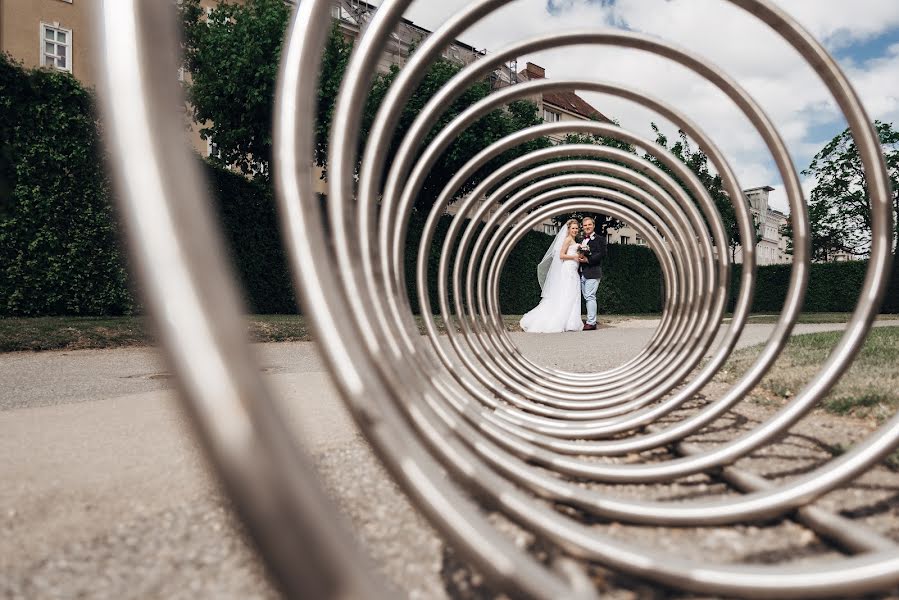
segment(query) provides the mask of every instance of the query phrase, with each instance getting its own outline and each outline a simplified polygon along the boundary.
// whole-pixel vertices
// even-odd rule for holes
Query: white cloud
[[[723,0],[619,0],[613,3],[584,0],[556,0],[552,15],[545,0],[519,0],[504,7],[460,36],[464,41],[489,52],[531,36],[569,30],[622,25],[689,50],[721,68],[749,92],[771,118],[789,147],[798,172],[807,166],[815,151],[846,126],[835,104],[817,75],[786,42],[753,16]],[[546,68],[550,79],[577,78],[609,80],[643,90],[674,105],[698,123],[722,149],[745,187],[773,185],[772,206],[787,210],[783,186],[762,140],[732,102],[702,79],[667,60],[637,51],[593,46],[543,52],[519,58],[521,68],[528,59]],[[899,123],[899,3],[895,0],[781,0],[776,4],[841,57],[840,62],[872,117]],[[606,115],[620,120],[622,126],[650,137],[649,121],[655,120],[671,135],[674,129],[657,116],[626,101],[585,93],[585,97]],[[468,2],[464,0],[417,0],[406,15],[420,25],[433,29]],[[897,42],[880,55],[863,61],[852,59],[854,46],[886,34],[895,36]]]

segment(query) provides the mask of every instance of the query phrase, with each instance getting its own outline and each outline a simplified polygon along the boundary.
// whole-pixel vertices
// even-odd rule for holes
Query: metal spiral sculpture
[[[815,377],[769,420],[728,442],[700,450],[680,444],[740,402],[776,361],[800,313],[809,275],[809,223],[799,181],[781,136],[751,95],[704,58],[641,34],[607,30],[562,32],[515,43],[465,67],[420,112],[394,156],[386,156],[404,104],[446,45],[508,0],[473,0],[421,44],[390,88],[366,140],[360,140],[361,113],[382,51],[411,0],[384,0],[356,46],[335,110],[330,140],[327,216],[313,190],[316,83],[330,21],[330,0],[303,0],[296,9],[283,52],[276,104],[274,176],[296,288],[332,374],[356,422],[397,483],[454,549],[501,591],[533,598],[593,598],[597,594],[574,559],[543,565],[493,529],[473,498],[561,549],[569,557],[699,593],[754,597],[822,597],[862,593],[899,584],[899,547],[880,535],[807,504],[864,473],[899,444],[899,417],[895,417],[850,451],[804,475],[779,484],[727,467],[786,433],[835,385],[863,344],[884,293],[891,262],[890,189],[878,140],[855,92],[832,58],[807,32],[768,0],[726,0],[772,28],[813,67],[845,115],[864,166],[873,217],[871,256],[858,304],[841,340]],[[240,301],[208,208],[204,188],[172,109],[180,102],[173,59],[155,48],[176,46],[177,36],[169,2],[108,0],[102,3],[104,104],[123,211],[148,304],[157,320],[161,341],[207,449],[271,571],[289,596],[314,598],[387,597],[342,529],[276,410],[245,338]],[[612,94],[654,110],[688,134],[707,153],[733,201],[742,239],[754,239],[754,228],[737,180],[714,141],[675,108],[637,89],[591,80],[532,81],[504,88],[466,109],[425,146],[425,137],[460,93],[515,56],[578,44],[631,47],[679,64],[712,82],[738,106],[764,139],[781,173],[790,207],[796,245],[786,302],[773,333],[756,362],[722,397],[676,422],[657,423],[697,395],[725,363],[746,323],[755,281],[754,248],[748,245],[732,322],[706,364],[701,364],[722,324],[730,278],[726,231],[706,189],[679,160],[640,136],[599,122],[557,122],[525,129],[481,150],[442,190],[429,214],[419,248],[406,248],[411,205],[439,154],[477,118],[516,99],[561,88]],[[518,351],[503,328],[498,301],[499,275],[515,241],[545,218],[575,210],[590,210],[626,221],[646,239],[660,261],[666,299],[660,327],[640,354],[617,368],[586,376],[535,365]],[[788,515],[851,550],[849,558],[798,565],[704,564],[604,536],[542,500],[554,501],[606,520],[664,526],[728,525]],[[489,174],[463,201],[439,251],[436,307],[429,304],[428,262],[437,221],[464,183],[487,161],[531,139],[573,132],[612,137],[650,151],[681,183],[637,155],[602,146],[564,145],[527,153]],[[624,500],[578,486],[572,479],[609,483],[655,483],[712,471],[745,493],[735,497],[678,503]],[[405,291],[404,252],[416,252],[415,280],[428,333],[420,336]],[[595,460],[661,448],[678,448],[680,458],[641,464]],[[356,239],[363,252],[354,258],[330,252],[321,224],[325,215],[336,239]],[[432,308],[448,323],[448,345],[439,341]],[[354,301],[367,311],[344,310]]]

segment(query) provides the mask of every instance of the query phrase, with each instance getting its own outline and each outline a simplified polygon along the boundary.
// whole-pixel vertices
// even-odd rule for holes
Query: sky
[[[797,173],[808,167],[813,156],[834,136],[846,128],[846,121],[816,74],[790,46],[754,16],[726,0],[514,0],[461,35],[458,39],[490,54],[510,44],[539,35],[565,31],[612,27],[647,34],[696,54],[725,71],[752,95],[778,128],[790,150]],[[688,115],[719,145],[737,176],[742,189],[767,185],[775,188],[770,197],[771,207],[788,212],[782,181],[764,142],[738,108],[709,82],[669,60],[640,51],[598,46],[576,46],[519,57],[519,70],[528,60],[545,68],[548,79],[585,78],[624,84],[666,101]],[[899,125],[899,0],[773,0],[775,4],[798,21],[826,47],[855,86],[870,117]],[[655,121],[670,138],[676,135],[676,128],[658,115],[621,99],[587,92],[580,94],[605,115],[618,121],[623,128],[653,139],[650,123]],[[467,4],[469,0],[416,0],[405,15],[417,24],[433,31],[449,16]],[[800,175],[806,193],[814,186],[813,179]]]

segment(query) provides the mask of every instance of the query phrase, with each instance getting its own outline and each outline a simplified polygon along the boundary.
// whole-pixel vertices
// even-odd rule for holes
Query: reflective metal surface
[[[411,0],[384,0],[356,45],[335,110],[330,142],[327,215],[313,189],[312,166],[319,64],[330,22],[330,0],[303,0],[296,9],[283,51],[277,98],[273,173],[297,291],[331,372],[359,427],[394,479],[451,546],[499,591],[535,598],[595,598],[581,565],[568,559],[544,566],[491,527],[484,508],[498,512],[577,559],[698,593],[753,597],[841,597],[899,584],[899,551],[888,539],[807,504],[868,471],[899,444],[899,416],[839,458],[785,482],[771,483],[728,465],[780,439],[835,385],[860,350],[883,296],[891,263],[890,189],[877,138],[853,88],[828,53],[791,18],[766,0],[726,0],[774,29],[813,67],[845,115],[862,159],[872,201],[872,250],[862,292],[844,335],[816,376],[768,421],[717,446],[698,448],[682,443],[740,402],[778,359],[801,309],[809,276],[809,218],[796,171],[780,134],[752,97],[708,59],[640,34],[605,30],[564,32],[523,41],[489,55],[463,69],[426,104],[392,156],[388,154],[403,106],[446,45],[509,0],[473,0],[422,43],[391,86],[365,141],[360,139],[362,112],[381,53]],[[103,1],[103,99],[123,212],[150,309],[199,433],[272,573],[291,597],[374,598],[386,593],[368,574],[279,418],[244,337],[237,292],[206,205],[204,188],[182,142],[181,122],[168,110],[178,102],[174,66],[153,49],[177,44],[169,3],[109,0]],[[684,130],[707,154],[733,202],[742,239],[754,239],[754,227],[737,179],[713,140],[674,107],[639,90],[587,79],[526,82],[501,89],[467,109],[426,143],[433,126],[463,91],[509,59],[540,50],[587,44],[636,49],[690,69],[716,86],[744,113],[764,140],[784,182],[792,217],[795,251],[785,307],[760,357],[720,398],[679,420],[669,419],[707,386],[731,354],[747,320],[755,284],[755,249],[748,245],[733,318],[721,332],[731,274],[727,234],[708,191],[682,162],[655,144],[620,128],[597,122],[568,121],[531,127],[483,148],[436,197],[417,248],[406,244],[413,203],[440,154],[479,117],[516,99],[548,91],[574,89],[615,95],[653,110]],[[542,220],[573,211],[590,211],[625,220],[641,234],[659,259],[664,279],[665,306],[660,326],[640,353],[619,367],[589,376],[540,366],[519,352],[503,327],[499,303],[499,276],[517,241]],[[594,518],[661,526],[727,525],[790,515],[853,554],[845,559],[781,565],[710,564],[627,543],[599,533],[556,505],[573,506]],[[713,500],[666,502],[623,500],[578,483],[661,483],[712,471],[744,493]],[[668,172],[632,153],[596,145],[562,145],[533,152],[499,167],[459,200],[460,190],[489,160],[530,140],[570,132],[613,137],[653,154]],[[420,335],[406,291],[406,254],[412,252],[426,335]],[[436,275],[429,270],[437,224],[451,201],[458,209],[440,248]],[[595,460],[658,449],[677,450],[676,458],[642,463]],[[360,254],[330,251],[328,239],[356,239]],[[433,310],[450,326],[442,338]]]

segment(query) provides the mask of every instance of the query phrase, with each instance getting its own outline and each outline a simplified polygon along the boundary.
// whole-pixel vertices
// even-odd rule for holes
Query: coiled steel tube
[[[276,107],[274,177],[296,287],[345,402],[385,467],[428,519],[499,590],[537,598],[595,597],[571,560],[547,568],[493,530],[473,497],[576,558],[700,593],[756,597],[817,597],[869,592],[899,583],[899,549],[874,533],[862,532],[844,542],[857,556],[800,565],[702,564],[607,537],[539,499],[576,507],[592,516],[630,523],[675,526],[729,524],[778,517],[800,508],[799,516],[837,538],[842,521],[805,505],[866,472],[899,444],[899,415],[842,456],[784,483],[767,484],[727,466],[778,439],[809,412],[842,376],[863,344],[884,293],[891,264],[892,224],[889,183],[878,140],[858,97],[831,56],[794,20],[767,0],[724,0],[771,27],[814,68],[845,116],[861,156],[872,204],[872,254],[860,296],[844,335],[816,376],[781,410],[749,432],[707,449],[680,444],[737,405],[776,362],[796,322],[809,280],[809,220],[796,171],[777,129],[749,94],[707,59],[640,34],[612,31],[561,32],[516,43],[466,67],[434,95],[405,134],[395,155],[387,156],[403,106],[448,42],[511,0],[473,0],[423,42],[389,88],[359,157],[361,116],[380,54],[411,0],[384,0],[355,48],[332,120],[327,215],[312,188],[316,85],[329,19],[330,0],[303,0],[296,9],[283,51]],[[274,409],[239,325],[241,310],[196,170],[179,143],[179,121],[166,110],[178,101],[173,66],[152,49],[177,43],[169,7],[157,2],[106,0],[102,3],[104,100],[122,207],[147,299],[159,325],[160,337],[205,445],[274,574],[290,595],[321,598],[384,596],[338,527]],[[733,203],[742,239],[754,239],[754,227],[735,174],[711,138],[678,110],[639,90],[588,79],[528,82],[504,88],[467,108],[425,143],[447,106],[499,64],[522,54],[574,45],[616,46],[647,52],[691,70],[719,88],[744,114],[766,144],[785,184],[796,247],[785,306],[759,358],[721,397],[680,420],[663,422],[705,388],[730,356],[747,320],[755,284],[755,252],[748,244],[733,319],[721,330],[731,276],[726,231],[708,191],[684,164],[646,139],[606,123],[568,122],[541,125],[515,133],[478,152],[435,198],[418,248],[407,247],[411,206],[440,154],[478,118],[519,98],[550,90],[579,89],[614,95],[653,110],[679,127],[706,152]],[[501,325],[498,278],[516,242],[543,219],[577,210],[590,210],[627,221],[647,240],[663,268],[665,305],[659,328],[638,355],[608,372],[585,375],[540,366],[522,355]],[[666,169],[614,148],[571,143],[533,152],[495,169],[463,199],[439,251],[436,278],[428,271],[437,222],[475,172],[505,151],[549,134],[595,133],[647,150]],[[574,484],[568,478],[609,483],[658,483],[722,469],[726,479],[747,493],[740,496],[680,503],[622,500]],[[420,336],[406,292],[405,255],[415,252],[415,281],[427,335]],[[593,460],[670,447],[680,448],[681,457],[639,464]],[[330,252],[320,224],[326,216],[337,239],[357,238],[361,256]],[[446,338],[440,337],[432,309],[448,324]],[[369,310],[344,311],[352,300]]]

